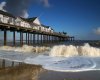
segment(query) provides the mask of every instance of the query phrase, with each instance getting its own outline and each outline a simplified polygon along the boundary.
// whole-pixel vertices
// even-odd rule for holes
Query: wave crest
[[[100,57],[100,48],[92,47],[87,43],[85,43],[84,46],[78,46],[68,45],[70,46],[63,45],[55,46],[51,49],[50,54],[50,56],[54,56],[52,57],[57,56],[69,57],[76,56],[85,56],[96,57]]]
[[[1,45],[0,50],[11,51],[24,52],[22,53],[29,52],[34,53],[32,52],[36,53],[39,53],[47,51],[51,48],[43,46],[42,47],[40,46],[33,47],[33,46],[24,45],[21,47],[14,47],[6,46],[2,46]]]

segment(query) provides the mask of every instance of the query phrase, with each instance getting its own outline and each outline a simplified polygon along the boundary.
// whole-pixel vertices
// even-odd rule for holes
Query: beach
[[[69,60],[72,60],[70,62],[72,63],[71,65],[69,65],[65,63],[63,64],[63,60],[64,62],[67,60],[64,61],[64,59],[62,57],[61,60],[60,59],[58,59],[57,58],[55,59],[55,58],[52,58],[48,56],[48,54],[47,53],[49,50],[47,50],[47,52],[44,52],[44,53],[42,52],[42,53],[27,52],[25,53],[25,51],[23,52],[23,50],[18,52],[18,51],[13,51],[17,49],[15,47],[14,50],[12,51],[13,48],[12,47],[9,48],[8,47],[6,48],[5,47],[3,49],[5,49],[5,50],[0,50],[0,58],[2,59],[0,60],[0,80],[100,80],[100,76],[99,76],[100,75],[100,71],[99,71],[99,65],[97,65],[97,68],[95,70],[89,70],[90,68],[92,69],[92,68],[95,68],[93,67],[94,66],[94,63],[92,63],[90,58],[89,59],[88,58],[85,58],[83,57],[81,58],[82,57],[78,58],[78,57],[75,57],[75,58],[69,58],[67,61],[69,63]],[[58,45],[54,44],[54,45],[51,45],[49,46],[49,45],[47,47],[51,47],[52,48],[53,46],[56,45],[57,47],[61,45],[63,46],[65,44],[65,45],[68,45],[70,47],[70,45],[74,45],[74,46],[80,45],[81,46],[83,45],[83,43],[89,43],[90,41],[73,41],[74,42],[60,43],[60,44],[57,44]],[[98,41],[96,42],[96,41],[91,41],[91,43],[93,44],[93,46],[95,45],[96,46],[95,43],[98,43]],[[52,64],[52,60],[54,60],[54,63],[55,61],[57,62],[55,64],[51,65]],[[63,67],[65,67],[66,66],[65,71],[60,71],[60,69],[63,70]],[[98,61],[99,59],[96,59],[97,62],[96,64],[99,64],[99,61]],[[84,70],[81,70],[81,67],[82,67],[82,69],[84,68],[84,69],[89,69],[85,71]],[[59,64],[58,67],[59,67],[59,69],[56,69],[57,64]],[[79,71],[74,71],[74,68],[77,70],[79,69]],[[82,62],[80,62],[79,61],[77,62],[77,60],[82,60]],[[75,62],[76,64],[73,64],[74,63],[73,60],[76,60]],[[100,46],[97,46],[97,48]],[[86,61],[83,60],[86,59]],[[84,65],[87,65],[84,67]],[[68,69],[69,71],[66,71]],[[0,49],[2,49],[1,47]],[[21,49],[23,49],[22,47]],[[5,60],[5,62],[3,60]],[[79,62],[79,64],[77,64]],[[84,62],[86,62],[85,64]],[[82,65],[81,63],[83,63]],[[47,65],[45,65],[46,63]],[[61,66],[59,66],[61,64]],[[49,67],[47,65],[49,65]],[[50,71],[49,69],[51,69]],[[59,48],[60,49],[61,47]],[[28,46],[27,47],[28,48]],[[31,48],[29,47],[29,48]],[[57,55],[55,54],[55,55]],[[45,55],[43,56],[43,55]],[[51,60],[51,59],[53,59]],[[87,63],[87,62],[89,62]],[[70,66],[68,67],[68,66]],[[73,69],[71,70],[71,69]],[[76,47],[77,48],[77,47]],[[18,48],[19,49],[19,48]],[[95,49],[95,48],[94,48]],[[10,50],[9,50],[10,49]],[[40,49],[39,49],[40,50]],[[94,55],[93,56],[94,56]],[[60,60],[60,61],[59,60]],[[90,62],[89,61],[90,61]],[[66,65],[65,64],[66,64]],[[83,66],[82,66],[83,65]],[[96,70],[97,69],[97,70]],[[74,71],[74,72],[73,71]]]
[[[79,72],[72,73],[70,72],[59,72],[46,70],[44,69],[40,66],[32,65],[23,64],[21,65],[16,67],[4,68],[0,69],[0,80],[100,80],[100,71],[93,71]]]

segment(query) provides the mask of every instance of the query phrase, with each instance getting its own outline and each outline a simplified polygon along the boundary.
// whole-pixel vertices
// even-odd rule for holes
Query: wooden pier
[[[20,46],[23,46],[24,44],[23,42],[24,38],[23,40],[24,35],[22,34],[26,34],[25,39],[27,40],[25,40],[27,45],[33,45],[37,43],[37,44],[50,43],[54,43],[68,41],[68,40],[73,41],[74,39],[74,37],[70,37],[64,34],[60,33],[54,31],[49,27],[45,29],[43,28],[46,28],[42,25],[37,24],[33,23],[32,19],[33,20],[35,20],[31,18],[26,20],[27,19],[21,18],[16,18],[10,14],[6,12],[0,11],[0,30],[3,31],[4,31],[4,46],[8,45],[7,44],[7,31],[13,32],[13,46],[16,46],[16,41],[17,37],[16,36],[16,32],[20,33]],[[25,25],[22,26],[22,23],[21,23],[22,21]],[[3,21],[5,18],[6,22],[3,22]],[[18,26],[19,20],[21,24],[20,25],[19,24]],[[3,18],[2,16],[3,14]],[[8,18],[9,16],[9,20]],[[36,17],[35,19],[37,19]],[[31,24],[33,25],[30,25]]]

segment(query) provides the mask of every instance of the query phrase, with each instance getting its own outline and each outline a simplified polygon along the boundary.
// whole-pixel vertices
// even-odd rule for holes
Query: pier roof
[[[25,19],[29,22],[33,22],[37,17],[34,17],[30,18]]]
[[[0,14],[2,14],[10,17],[17,18],[15,17],[11,14],[7,12],[0,10]]]
[[[42,25],[43,27],[48,28],[51,26],[47,26],[43,24]]]

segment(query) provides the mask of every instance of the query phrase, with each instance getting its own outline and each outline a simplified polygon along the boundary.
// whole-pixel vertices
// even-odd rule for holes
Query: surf
[[[76,72],[85,71],[96,70],[100,70],[100,64],[99,66],[100,60],[100,48],[93,47],[91,46],[87,43],[86,43],[82,46],[66,45],[61,45],[57,46],[59,45],[53,47],[51,50],[48,55],[40,55],[35,58],[30,58],[30,57],[25,60],[25,61],[27,64],[31,64],[42,65],[44,69],[56,71],[67,72]]]
[[[100,70],[100,48],[93,47],[91,46],[87,43],[86,43],[82,46],[66,45],[58,45],[51,47],[53,48],[48,47],[42,48],[45,50],[43,51],[48,50],[48,52],[44,52],[41,54],[40,54],[36,53],[36,49],[37,47],[37,52],[40,52],[41,53],[41,47],[40,47],[26,46],[26,45],[20,48],[21,47],[8,47],[10,46],[6,47],[4,46],[0,47],[0,58],[3,59],[4,59],[17,62],[22,62],[27,64],[36,65],[42,65],[43,68],[49,70],[64,72],[76,72],[85,71],[96,70]]]

